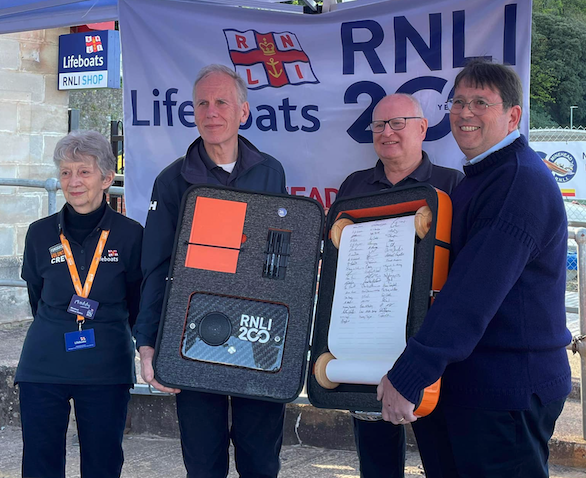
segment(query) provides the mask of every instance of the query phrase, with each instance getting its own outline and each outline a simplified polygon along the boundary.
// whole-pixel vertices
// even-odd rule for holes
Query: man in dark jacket
[[[373,136],[373,144],[379,159],[374,168],[354,172],[344,181],[339,190],[338,198],[360,195],[411,185],[427,183],[449,194],[464,176],[460,171],[431,164],[427,155],[422,149],[422,144],[427,132],[427,120],[417,99],[410,95],[402,94],[395,94],[384,97],[373,110],[373,120],[370,126]],[[400,478],[404,476],[405,453],[405,430],[401,423],[397,425],[382,421],[363,420],[357,413],[353,418],[356,447],[360,461],[361,478]]]
[[[279,470],[279,456],[283,433],[284,404],[167,388],[155,381],[152,363],[168,273],[181,201],[186,189],[195,184],[224,185],[252,191],[286,194],[284,171],[281,164],[273,157],[260,151],[248,141],[238,135],[239,126],[247,120],[249,113],[246,84],[235,72],[222,65],[211,65],[201,70],[195,82],[193,93],[195,119],[200,135],[189,147],[185,156],[178,159],[161,172],[155,181],[144,235],[142,265],[144,278],[140,311],[134,332],[141,359],[142,378],[160,391],[176,393],[178,415],[184,461],[189,476],[201,478],[225,478],[228,473],[228,449],[231,438],[235,446],[238,472],[241,476],[276,477]],[[232,406],[232,429],[228,428],[229,399]]]
[[[443,477],[548,477],[548,442],[571,386],[571,375],[565,348],[571,337],[566,325],[564,300],[567,238],[567,221],[560,191],[549,170],[518,130],[522,109],[522,85],[516,73],[509,67],[474,59],[456,76],[453,99],[449,103],[452,134],[468,161],[464,167],[465,177],[452,196],[453,211],[451,268],[446,282],[415,337],[409,339],[406,349],[378,386],[383,402],[383,418],[394,423],[414,422],[413,408],[420,390],[442,377],[442,390],[437,408],[427,417],[417,422],[426,441],[417,440],[428,478]]]

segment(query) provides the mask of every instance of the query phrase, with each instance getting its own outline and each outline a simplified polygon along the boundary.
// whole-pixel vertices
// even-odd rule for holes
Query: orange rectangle
[[[196,201],[189,242],[196,244],[239,249],[241,244],[247,204],[242,202],[232,201],[203,197],[198,197]]]
[[[190,244],[188,247],[185,264],[186,267],[194,268],[219,272],[232,273],[236,272],[239,250],[204,246]]]

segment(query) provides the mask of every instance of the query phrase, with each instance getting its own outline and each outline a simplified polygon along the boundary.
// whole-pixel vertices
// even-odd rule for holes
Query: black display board
[[[301,197],[263,194],[210,186],[194,186],[187,191],[183,200],[156,347],[154,363],[156,379],[163,385],[184,389],[286,402],[294,400],[301,392],[307,367],[308,346],[313,313],[324,215],[321,205],[313,200]]]

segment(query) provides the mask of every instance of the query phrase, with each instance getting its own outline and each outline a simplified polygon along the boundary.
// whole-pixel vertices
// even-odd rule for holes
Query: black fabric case
[[[435,247],[438,243],[435,238],[438,203],[437,191],[427,184],[394,189],[364,196],[359,196],[337,200],[328,211],[317,309],[312,342],[310,365],[307,387],[310,402],[316,407],[371,412],[381,412],[381,405],[376,399],[376,386],[368,385],[342,384],[331,390],[324,389],[317,383],[313,370],[315,362],[321,354],[328,352],[328,334],[335,284],[338,250],[327,235],[333,224],[343,211],[366,209],[421,200],[425,200],[433,215],[431,230],[422,240],[416,239],[413,276],[409,306],[406,336],[410,337],[419,329],[430,305],[433,268]],[[395,214],[372,217],[369,220],[413,214],[412,212],[407,214]],[[446,243],[441,247],[449,247]]]

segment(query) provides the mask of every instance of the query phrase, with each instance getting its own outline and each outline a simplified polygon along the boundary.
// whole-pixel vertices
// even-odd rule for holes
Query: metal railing
[[[60,182],[55,178],[50,178],[44,181],[31,179],[0,178],[0,186],[15,186],[20,187],[43,188],[48,192],[48,214],[51,215],[56,211],[56,194],[58,189],[60,189]]]
[[[579,353],[581,365],[580,370],[580,387],[582,411],[582,438],[586,438],[586,246],[586,228],[580,228],[574,234],[574,238],[577,244],[578,272],[579,322],[579,335],[574,337],[571,345],[574,353]]]

